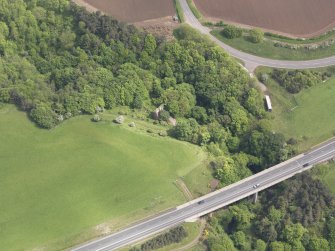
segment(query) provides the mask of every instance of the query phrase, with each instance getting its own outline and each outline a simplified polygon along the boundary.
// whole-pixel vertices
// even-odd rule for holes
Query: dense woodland
[[[218,213],[210,219],[207,229],[207,236],[204,242],[208,249],[214,251],[232,251],[237,250],[246,251],[250,250],[261,251],[326,251],[335,250],[335,221],[334,198],[324,186],[320,180],[312,178],[309,173],[305,173],[290,180],[283,182],[276,186],[261,193],[260,200],[257,204],[253,204],[246,200]]]
[[[293,148],[286,144],[283,136],[272,132],[266,117],[262,95],[253,86],[253,82],[242,68],[221,49],[217,47],[189,28],[183,26],[175,32],[176,41],[167,42],[162,38],[157,37],[98,13],[90,13],[66,0],[1,0],[0,17],[0,102],[13,103],[28,113],[30,118],[41,127],[51,129],[64,120],[80,114],[95,114],[117,106],[127,106],[149,117],[155,107],[165,103],[165,119],[171,115],[177,119],[179,124],[168,133],[178,139],[205,146],[213,156],[221,156],[212,163],[216,177],[221,180],[223,185],[243,177],[252,171],[257,171],[285,159],[291,154]]]

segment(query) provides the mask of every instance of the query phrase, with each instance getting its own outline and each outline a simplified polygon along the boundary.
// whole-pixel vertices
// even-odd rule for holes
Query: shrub
[[[115,120],[114,119],[115,123],[119,124],[123,124],[124,122],[124,117],[122,115],[118,116]]]
[[[33,120],[41,127],[43,128],[50,129],[54,127],[57,123],[57,114],[51,109],[49,105],[44,103],[39,103],[41,104],[36,105],[36,107],[31,110],[30,115]]]
[[[256,29],[258,28],[250,30],[249,36],[249,40],[254,43],[259,43],[263,41],[264,37],[264,32],[260,29]]]
[[[167,136],[167,132],[165,131],[161,131],[160,133],[159,131],[159,136],[166,137]]]
[[[160,120],[164,121],[168,121],[168,120],[170,117],[170,113],[168,111],[162,110],[161,112],[160,110],[159,116]]]
[[[215,26],[224,27],[225,25],[223,21],[220,21],[216,23],[215,22]]]
[[[100,115],[96,114],[95,114],[91,120],[94,122],[98,122],[102,120],[101,119]]]
[[[230,39],[237,38],[242,36],[242,29],[234,26],[232,25],[228,25],[223,29],[222,33],[224,37],[225,35],[225,37]]]
[[[135,127],[136,126],[135,122],[132,122],[127,125],[130,127]]]
[[[269,78],[269,75],[266,73],[262,73],[260,76],[260,81],[265,84],[266,84]]]
[[[174,243],[178,243],[186,237],[187,237],[187,233],[183,226],[179,226],[175,228],[174,228],[169,231],[154,238],[144,243],[139,248],[133,247],[135,248],[130,249],[130,251],[145,251],[154,250],[168,245]]]

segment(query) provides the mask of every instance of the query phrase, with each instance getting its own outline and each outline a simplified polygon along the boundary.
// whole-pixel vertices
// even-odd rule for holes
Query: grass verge
[[[303,44],[316,43],[324,41],[328,39],[331,39],[335,37],[335,30],[331,30],[319,36],[304,39],[300,38],[292,38],[268,32],[265,32],[265,37],[271,39],[271,40],[275,40],[287,43],[296,44]]]
[[[335,78],[333,77],[328,80],[294,95],[289,93],[276,82],[270,78],[266,85],[267,85],[273,104],[273,111],[271,115],[272,119],[272,124],[275,131],[283,133],[288,138],[294,138],[298,139],[298,147],[300,152],[304,151],[317,144],[334,136],[335,132],[335,117],[333,113],[333,107],[335,107]],[[258,73],[263,72],[270,74],[271,70],[270,68],[261,68],[257,70]]]
[[[157,249],[154,250],[157,251],[168,251],[173,250],[184,247],[185,246],[195,240],[199,234],[201,229],[201,223],[199,222],[194,222],[190,223],[184,223],[183,226],[185,229],[187,233],[187,237],[183,239],[180,243],[174,243],[164,247]],[[129,247],[127,247],[120,250],[121,251],[127,251],[131,248]],[[136,245],[136,247],[140,247],[142,243],[140,243]],[[160,234],[156,234],[158,235],[162,234],[161,232]]]
[[[247,53],[258,56],[268,58],[282,60],[307,60],[318,59],[328,57],[335,55],[335,44],[330,45],[329,47],[310,50],[303,48],[296,49],[292,49],[280,47],[275,47],[273,41],[269,40],[265,40],[260,43],[253,43],[249,41],[246,36],[238,37],[240,38],[230,39],[226,38],[221,34],[221,30],[217,29],[212,31],[211,30],[211,34],[223,42],[230,46]]]
[[[184,13],[180,4],[179,0],[174,0],[176,10],[178,18],[179,18],[179,22],[182,23],[186,22],[185,21]]]
[[[193,0],[187,0],[187,2],[192,12],[197,19],[200,20],[202,19],[202,15],[199,11],[195,5]]]
[[[20,250],[27,249],[60,250],[97,236],[106,234],[135,221],[186,201],[183,196],[174,184],[175,179],[195,172],[202,176],[202,163],[206,155],[199,147],[168,138],[154,137],[140,132],[146,121],[130,119],[138,124],[139,128],[129,128],[127,124],[120,126],[107,121],[96,123],[90,121],[91,116],[83,116],[72,118],[53,130],[48,131],[37,128],[27,118],[25,113],[17,111],[14,106],[6,105],[0,109],[0,186],[0,241],[2,250]],[[106,113],[107,117],[115,118],[113,113]],[[160,131],[160,127],[154,129]]]

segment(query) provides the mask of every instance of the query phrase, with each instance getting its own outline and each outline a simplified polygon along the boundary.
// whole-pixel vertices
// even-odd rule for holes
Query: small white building
[[[272,105],[270,97],[267,95],[265,95],[265,98],[267,109],[270,113],[272,110]]]

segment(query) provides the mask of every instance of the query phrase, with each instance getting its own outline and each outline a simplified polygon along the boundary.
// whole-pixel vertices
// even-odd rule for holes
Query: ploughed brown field
[[[300,37],[311,37],[325,32],[335,26],[335,0],[194,0],[196,6],[206,19],[221,20],[234,23],[263,28],[269,30],[289,34]]]
[[[96,9],[100,10],[105,13],[111,15],[115,18],[122,21],[131,22],[140,22],[145,20],[156,19],[168,16],[172,16],[175,15],[175,10],[173,0],[82,0],[82,2],[85,2]]]

